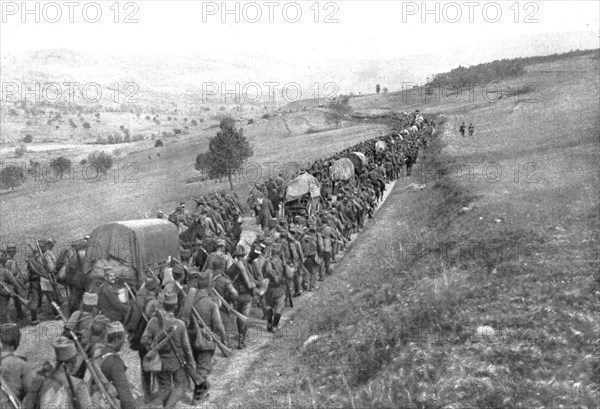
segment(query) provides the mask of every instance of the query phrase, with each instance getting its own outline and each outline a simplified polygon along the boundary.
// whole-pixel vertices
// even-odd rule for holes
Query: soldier
[[[30,309],[32,326],[39,323],[37,315],[38,311],[42,306],[42,298],[45,296],[49,302],[56,301],[56,296],[49,280],[49,273],[45,265],[45,259],[37,248],[33,248],[32,251],[32,255],[27,262],[27,273],[29,284],[29,291],[31,299]],[[59,320],[59,317],[55,315],[55,319]],[[40,250],[43,251],[42,246],[40,246]]]
[[[293,279],[294,297],[301,296],[303,291],[302,287],[302,283],[304,275],[304,268],[303,264],[304,258],[301,245],[298,239],[302,234],[302,230],[294,226],[290,228],[290,232],[287,236],[290,250],[290,259],[295,271],[294,277]]]
[[[464,138],[465,135],[465,124],[463,121],[462,124],[460,126],[459,131]]]
[[[229,269],[226,263],[224,269],[219,268],[217,269],[208,267],[214,271],[213,280],[214,288],[229,305],[235,305],[239,295],[228,275],[224,272]],[[238,331],[236,323],[237,320],[235,315],[222,303],[218,299],[218,297],[214,296],[216,304],[221,304],[220,307],[221,318],[229,339],[229,335],[236,334]],[[224,344],[229,345],[229,341]]]
[[[321,233],[322,238],[323,242],[323,266],[325,275],[331,275],[331,269],[330,265],[332,253],[332,242],[334,239],[334,235],[332,227],[328,223],[329,220],[327,215],[322,216],[323,226]]]
[[[273,243],[270,249],[270,254],[268,254],[267,259],[263,267],[263,275],[269,279],[269,285],[266,293],[267,315],[267,330],[271,332],[277,332],[279,329],[279,323],[285,303],[286,287],[284,267],[285,263],[281,252],[282,248],[281,243]]]
[[[474,126],[471,122],[468,128],[469,136],[473,136],[474,130]]]
[[[204,271],[208,269],[212,270],[217,274],[224,274],[227,268],[229,267],[231,259],[226,256],[225,251],[226,241],[223,239],[217,239],[216,244],[217,250],[209,255],[205,264],[202,269]]]
[[[73,312],[64,326],[63,336],[70,338],[70,329],[75,333],[83,348],[85,349],[89,348],[90,328],[98,312],[97,309],[98,298],[97,294],[89,293],[85,292],[83,296],[81,309]],[[83,378],[85,367],[82,357],[78,357],[78,362],[76,366],[79,369],[75,372],[77,377]]]
[[[311,225],[306,233],[303,234],[300,241],[305,259],[304,265],[308,273],[304,278],[303,287],[309,291],[314,291],[316,288],[316,281],[319,270],[320,262],[318,256],[317,240],[316,235],[316,226]]]
[[[130,312],[130,308],[119,300],[118,296],[119,292],[119,289],[116,285],[116,276],[111,267],[104,267],[104,274],[105,282],[100,287],[98,291],[98,308],[102,314],[108,317],[111,321],[127,322]]]
[[[218,307],[214,302],[209,293],[209,289],[212,279],[212,270],[206,270],[198,274],[197,283],[198,290],[195,296],[193,305],[206,325],[207,325],[214,336],[219,337],[224,343],[226,339],[226,334],[221,319]],[[195,387],[193,396],[194,404],[198,404],[203,399],[207,396],[210,385],[208,381],[208,376],[212,370],[214,352],[215,354],[216,344],[206,331],[201,331],[193,330],[195,334],[195,339],[193,353],[196,366],[196,371],[205,379],[204,383]]]
[[[164,294],[163,310],[158,309],[155,314],[150,320],[141,338],[141,342],[149,352],[147,356],[158,353],[160,357],[162,370],[157,375],[159,390],[155,400],[166,408],[173,408],[184,394],[188,379],[184,368],[178,357],[192,364],[194,360],[188,335],[184,322],[174,317],[174,312],[177,308],[178,298],[176,293],[170,292]],[[162,348],[157,351],[153,350],[153,346],[159,343],[161,339],[165,336],[168,329],[173,330],[171,339],[172,343],[168,343]]]
[[[14,323],[0,324],[0,339],[1,343],[0,364],[0,374],[2,378],[3,388],[6,387],[8,391],[18,402],[22,402],[25,398],[27,394],[28,382],[28,375],[31,370],[26,358],[20,355],[16,354],[16,350],[20,347],[21,334],[18,326]],[[10,408],[12,405],[0,395],[0,408]]]
[[[48,377],[43,381],[40,388],[37,392],[39,399],[39,405],[40,409],[53,407],[72,408],[76,407],[83,408],[88,408],[92,407],[92,403],[89,391],[87,387],[83,381],[73,376],[77,359],[77,350],[73,342],[65,337],[59,337],[53,344],[56,356],[56,365],[50,373]]]
[[[127,324],[130,332],[130,337],[129,341],[130,349],[138,351],[140,362],[142,362],[145,356],[148,351],[141,342],[141,338],[146,328],[147,324],[146,317],[148,320],[153,317],[155,312],[160,306],[158,299],[158,294],[160,290],[158,279],[151,276],[146,278],[145,282],[141,289],[137,292],[135,302],[135,308],[132,309],[131,317]],[[145,371],[140,364],[142,387],[146,403],[150,403],[152,392],[152,373]]]
[[[95,358],[96,363],[105,377],[112,385],[116,391],[121,409],[137,409],[138,406],[135,401],[126,372],[127,368],[122,358],[119,353],[126,339],[126,332],[122,324],[119,321],[108,324],[106,332],[107,336],[106,346],[101,350],[99,358]]]
[[[245,257],[245,249],[242,245],[238,245],[234,254],[234,262],[227,272],[228,277],[230,278],[235,288],[239,295],[236,304],[235,310],[246,316],[249,316],[254,294],[254,290],[258,284],[249,271],[250,268]],[[247,330],[247,324],[238,318],[237,320],[238,334],[238,349],[246,348],[245,341]]]
[[[20,306],[19,300],[17,299],[21,289],[21,285],[9,270],[4,267],[5,263],[5,252],[1,256],[2,260],[0,270],[0,323],[2,323],[10,321],[8,308],[11,298],[13,298],[16,306]],[[22,319],[23,317],[18,316],[18,319]]]

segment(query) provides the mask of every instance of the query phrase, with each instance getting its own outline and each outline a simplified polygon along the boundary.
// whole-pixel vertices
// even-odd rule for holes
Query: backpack
[[[305,235],[302,239],[301,245],[303,253],[305,257],[311,256],[315,256],[317,253],[317,243],[315,238],[309,235]]]

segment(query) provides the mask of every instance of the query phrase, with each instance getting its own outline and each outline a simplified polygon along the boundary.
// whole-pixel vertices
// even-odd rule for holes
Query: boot
[[[174,388],[170,393],[164,405],[164,408],[169,409],[170,409],[174,408],[177,403],[181,398],[183,395],[183,391],[178,388]]]
[[[273,328],[272,332],[275,333],[280,329],[279,325],[280,317],[281,319],[281,314],[279,314],[275,313],[274,316],[273,324]]]
[[[205,382],[200,385],[199,385],[194,388],[193,399],[193,403],[194,405],[198,405],[203,399],[207,397],[209,388],[210,386],[207,380]]]
[[[273,326],[273,312],[272,310],[268,310],[267,313],[267,323],[268,321],[267,327],[267,331],[272,332]]]

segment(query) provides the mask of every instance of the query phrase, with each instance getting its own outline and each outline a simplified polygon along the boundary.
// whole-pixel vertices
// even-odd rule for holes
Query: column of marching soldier
[[[201,234],[196,229],[179,260],[174,260],[158,272],[148,271],[146,280],[135,293],[128,287],[131,301],[124,303],[118,298],[119,286],[118,279],[110,268],[105,268],[105,281],[96,293],[84,293],[79,309],[64,317],[57,304],[58,296],[53,280],[56,258],[52,252],[53,240],[37,242],[25,273],[21,272],[15,259],[16,247],[10,246],[3,251],[0,275],[0,320],[6,322],[9,302],[13,299],[18,319],[24,319],[24,307],[30,309],[33,323],[37,323],[37,312],[45,295],[55,308],[56,318],[64,320],[64,334],[54,341],[55,361],[32,366],[18,351],[21,335],[18,324],[6,323],[0,326],[1,355],[0,366],[0,407],[28,408],[138,408],[142,394],[144,403],[154,407],[174,407],[191,384],[193,390],[192,401],[196,404],[206,399],[210,385],[208,380],[217,348],[227,357],[234,337],[240,350],[245,348],[251,307],[255,305],[261,309],[269,332],[279,332],[281,316],[286,305],[293,307],[293,298],[318,288],[317,283],[333,272],[331,266],[345,248],[352,234],[360,230],[382,198],[385,184],[402,176],[405,168],[408,176],[419,150],[425,146],[435,123],[426,121],[418,122],[419,113],[401,117],[403,126],[418,125],[415,133],[395,133],[358,144],[326,160],[318,160],[300,172],[310,172],[323,184],[324,209],[311,216],[305,212],[290,219],[274,218],[286,186],[282,176],[254,187],[248,202],[253,209],[260,198],[260,210],[255,210],[262,229],[248,249],[239,242],[241,235],[241,207],[236,196],[222,194],[196,200],[197,211],[190,216],[182,203],[167,219],[180,226],[202,225]],[[362,152],[370,161],[350,182],[333,181],[328,172],[328,164],[350,152]],[[139,354],[141,365],[142,393],[131,387],[126,367],[119,352],[125,343]],[[384,152],[375,149],[375,143],[383,138],[390,144]],[[25,282],[29,287],[30,301],[21,296]],[[158,218],[167,218],[160,212]]]

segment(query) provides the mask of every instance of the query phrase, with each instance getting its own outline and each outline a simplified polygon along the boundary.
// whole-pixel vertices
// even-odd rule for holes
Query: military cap
[[[105,266],[103,267],[104,273],[104,274],[108,274],[110,270],[114,269],[110,266]]]
[[[52,238],[48,238],[46,241],[46,243],[53,244],[55,244],[55,242]]]
[[[1,325],[0,326],[0,341],[4,344],[12,344],[20,342],[21,334],[18,325],[13,323],[6,323]]]
[[[175,292],[167,291],[164,293],[164,297],[163,302],[165,304],[174,305],[172,304],[177,304],[178,300],[177,293]]]
[[[97,323],[107,325],[111,322],[109,318],[102,314],[99,314],[94,317],[94,322]]]
[[[226,246],[226,241],[223,239],[217,239],[215,242],[216,245],[219,246]]]
[[[208,269],[206,270],[198,273],[197,282],[197,286],[199,289],[203,289],[209,287],[211,283],[213,274],[213,270],[212,269]]]
[[[145,288],[151,291],[156,290],[158,287],[159,283],[157,279],[155,277],[151,276],[145,279]]]
[[[77,355],[77,350],[74,343],[67,338],[62,336],[57,338],[53,344],[53,347],[55,351],[56,357],[57,362],[65,362],[70,360]]]
[[[85,292],[82,299],[83,305],[90,306],[97,306],[98,302],[98,295],[94,293]]]
[[[107,328],[106,332],[108,336],[108,334],[119,333],[125,333],[125,330],[121,322],[117,321],[107,324]]]

